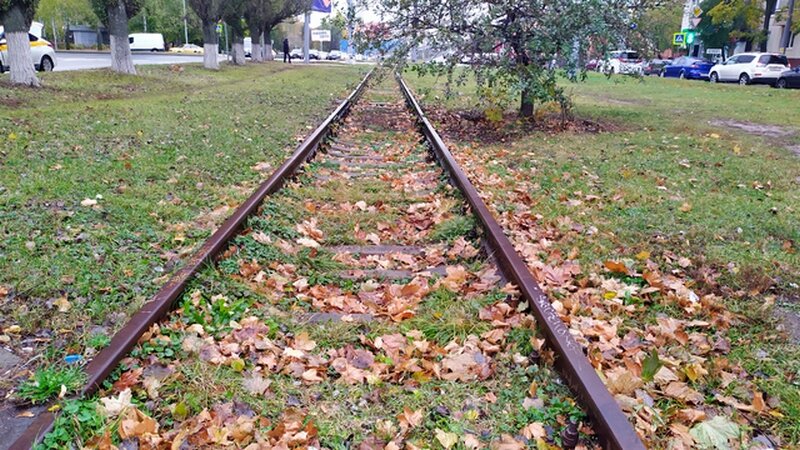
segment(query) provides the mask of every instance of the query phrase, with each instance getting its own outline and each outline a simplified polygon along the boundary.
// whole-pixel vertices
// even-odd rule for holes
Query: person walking
[[[289,47],[289,42],[287,37],[283,41],[283,62],[291,64],[291,57],[289,53],[290,52]]]

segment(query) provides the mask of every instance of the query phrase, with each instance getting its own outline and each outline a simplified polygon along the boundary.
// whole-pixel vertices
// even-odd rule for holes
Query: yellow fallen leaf
[[[442,446],[446,450],[448,450],[455,445],[458,441],[458,435],[454,433],[449,433],[437,428],[435,431],[435,435],[437,440]]]
[[[71,305],[69,301],[67,300],[66,296],[62,296],[53,302],[54,305],[57,306],[59,312],[66,312],[70,310],[71,309]]]

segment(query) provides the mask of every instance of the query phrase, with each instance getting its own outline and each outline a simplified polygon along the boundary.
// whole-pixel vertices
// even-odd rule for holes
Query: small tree
[[[96,16],[108,27],[111,47],[112,70],[119,73],[130,74],[136,74],[130,47],[128,22],[129,18],[137,14],[142,4],[142,0],[91,0]]]
[[[37,4],[37,0],[0,0],[0,19],[4,25],[7,45],[8,62],[10,66],[10,81],[15,84],[26,85],[34,87],[40,87],[40,82],[36,74],[32,59],[28,34]]]
[[[234,65],[245,65],[245,55],[243,43],[244,37],[244,24],[242,18],[247,4],[247,0],[226,0],[222,6],[222,16],[228,27],[231,31],[233,56],[232,61]],[[252,58],[253,49],[251,49],[251,56]]]
[[[519,116],[532,117],[535,102],[557,101],[565,110],[569,103],[568,98],[556,81],[557,67],[562,64],[574,80],[582,70],[578,62],[590,49],[601,50],[608,44],[622,42],[635,16],[642,6],[642,1],[610,0],[464,0],[380,0],[379,12],[388,19],[385,23],[389,36],[377,48],[388,49],[400,56],[396,61],[405,62],[405,54],[412,48],[420,46],[445,58],[446,62],[417,66],[423,72],[433,72],[453,80],[456,64],[468,59],[482,98],[494,101],[511,97],[519,99]]]
[[[270,38],[273,29],[282,22],[306,11],[311,8],[311,0],[268,0],[269,7],[266,10],[263,25],[263,33],[265,41],[266,60],[272,60],[272,46]]]
[[[204,68],[215,70],[219,69],[219,64],[217,58],[219,50],[219,37],[216,30],[217,23],[221,20],[222,10],[222,0],[189,0],[190,5],[200,19],[202,24],[203,39],[204,45]]]
[[[262,46],[262,39],[269,40],[269,36],[264,36],[263,26],[267,19],[267,14],[269,6],[269,0],[247,0],[244,12],[244,17],[250,33],[252,42],[251,53],[251,62],[262,62],[264,58]],[[266,59],[272,59],[270,51]]]

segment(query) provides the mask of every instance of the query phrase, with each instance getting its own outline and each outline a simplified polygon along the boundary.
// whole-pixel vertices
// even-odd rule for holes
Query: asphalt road
[[[56,59],[55,71],[81,70],[110,67],[111,63],[111,58],[109,53],[97,52],[57,52]],[[202,63],[203,59],[203,55],[178,55],[166,53],[133,53],[133,60],[135,65],[154,64]],[[226,57],[220,54],[220,59],[222,60]]]

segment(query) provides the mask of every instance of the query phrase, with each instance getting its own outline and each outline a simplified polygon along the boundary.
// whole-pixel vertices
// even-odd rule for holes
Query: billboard
[[[327,13],[331,13],[332,0],[313,0],[312,5],[312,11]]]

